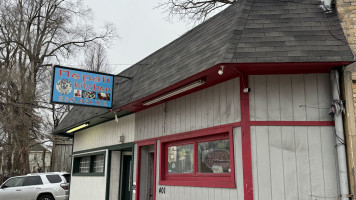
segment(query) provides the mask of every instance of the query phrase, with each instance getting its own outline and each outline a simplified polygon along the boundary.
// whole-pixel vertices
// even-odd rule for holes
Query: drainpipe
[[[334,116],[335,128],[336,139],[337,149],[338,165],[339,171],[340,193],[341,191],[340,198],[342,200],[349,200],[349,188],[348,183],[347,166],[346,157],[345,142],[342,142],[343,141],[345,141],[344,136],[343,122],[342,115],[342,110],[340,109],[336,109]],[[333,101],[338,100],[340,100],[340,93],[341,89],[339,86],[339,74],[337,70],[333,70],[332,69],[330,78],[331,80],[332,97]],[[340,144],[340,140],[342,143],[343,144]]]

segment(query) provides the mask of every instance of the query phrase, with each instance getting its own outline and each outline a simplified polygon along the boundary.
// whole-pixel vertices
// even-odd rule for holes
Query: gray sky
[[[153,9],[161,0],[145,0],[141,1],[123,0],[86,0],[87,5],[93,10],[95,18],[95,27],[102,27],[106,23],[113,23],[116,25],[120,39],[113,43],[111,48],[108,53],[108,60],[109,64],[120,64],[114,72],[118,73],[131,65],[121,65],[124,64],[134,64],[152,53],[180,36],[188,30],[190,26],[182,22],[168,22],[163,18],[167,15],[160,9]]]

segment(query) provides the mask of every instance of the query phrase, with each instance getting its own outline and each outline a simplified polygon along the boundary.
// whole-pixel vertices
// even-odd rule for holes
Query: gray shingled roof
[[[208,20],[188,32],[121,73],[119,75],[134,76],[133,80],[128,80],[117,78],[115,82],[125,82],[122,84],[118,84],[114,91],[114,109],[149,95],[220,63],[262,63],[313,62],[335,62],[354,61],[354,57],[347,43],[335,10],[331,13],[327,14],[320,9],[317,0],[240,0]],[[67,128],[98,116],[103,118],[113,118],[113,114],[106,109],[79,107],[75,107],[60,124],[53,133],[58,133]]]

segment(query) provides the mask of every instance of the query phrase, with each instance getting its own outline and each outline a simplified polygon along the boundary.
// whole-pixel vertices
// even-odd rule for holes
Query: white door
[[[24,177],[16,177],[8,180],[1,186],[0,191],[0,199],[22,200],[23,195],[22,190],[22,184],[24,180]]]
[[[40,176],[27,176],[29,177],[25,177],[23,184],[22,191],[23,200],[33,200],[37,198],[37,196],[43,188],[43,184]]]

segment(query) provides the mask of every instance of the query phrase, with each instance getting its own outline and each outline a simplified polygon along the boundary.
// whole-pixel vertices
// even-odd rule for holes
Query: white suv
[[[30,174],[23,176],[18,176],[10,178],[1,185],[0,190],[0,199],[3,200],[68,200],[69,190],[70,174],[65,172],[54,172],[50,173],[40,173]]]

